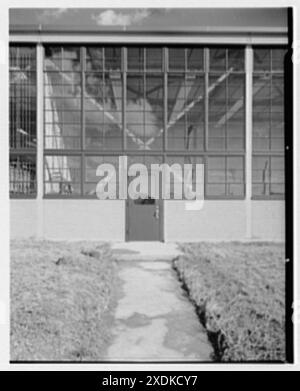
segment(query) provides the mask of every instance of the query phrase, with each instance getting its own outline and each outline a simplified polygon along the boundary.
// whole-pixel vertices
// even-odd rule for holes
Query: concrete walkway
[[[107,360],[120,361],[211,361],[212,348],[208,341],[207,336],[196,315],[193,306],[182,289],[170,262],[179,252],[175,245],[160,243],[139,243],[114,244],[113,248],[115,256],[118,261],[120,284],[118,295],[118,302],[115,314],[115,321],[113,327],[113,341],[109,347]]]

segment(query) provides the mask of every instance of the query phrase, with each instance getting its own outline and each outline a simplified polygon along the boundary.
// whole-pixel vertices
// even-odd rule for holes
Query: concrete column
[[[43,76],[43,67],[44,49],[41,43],[37,43],[37,48],[37,108],[37,173],[37,196],[36,200],[37,204],[37,237],[42,238],[44,233],[43,204],[43,179],[44,155],[43,151],[44,147],[44,125],[43,121],[44,111],[44,99]]]
[[[246,187],[245,192],[246,214],[246,238],[251,240],[252,236],[252,203],[251,199],[252,195],[252,104],[253,66],[253,50],[251,46],[247,46],[245,54],[246,75],[245,102],[245,137],[246,135],[245,144],[246,151],[245,158],[245,181]]]

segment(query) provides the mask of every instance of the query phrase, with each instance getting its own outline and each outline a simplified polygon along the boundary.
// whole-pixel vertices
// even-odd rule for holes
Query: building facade
[[[254,27],[251,18],[246,26],[224,26],[209,30],[204,25],[195,30],[170,31],[166,28],[149,31],[135,29],[127,31],[54,29],[50,26],[11,26],[9,58],[10,82],[10,153],[11,237],[36,237],[53,239],[194,241],[211,240],[284,240],[285,225],[284,136],[288,130],[285,125],[285,65],[287,50],[287,25]],[[98,181],[97,168],[101,163],[109,163],[117,167],[119,156],[127,156],[129,164],[141,162],[149,166],[155,163],[204,163],[204,203],[200,210],[189,210],[187,200],[123,199],[99,200],[95,194]],[[282,19],[286,21],[286,12],[282,10]]]

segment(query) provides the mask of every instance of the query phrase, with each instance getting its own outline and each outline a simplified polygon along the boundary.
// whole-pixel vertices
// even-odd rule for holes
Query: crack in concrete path
[[[118,262],[119,268],[119,276],[121,283],[118,294],[118,301],[115,313],[115,318],[112,331],[114,336],[107,353],[107,360],[114,361],[189,361],[200,362],[212,361],[213,350],[208,340],[206,332],[200,323],[193,306],[183,290],[172,268],[171,261],[161,260],[156,259],[152,261],[123,260]]]

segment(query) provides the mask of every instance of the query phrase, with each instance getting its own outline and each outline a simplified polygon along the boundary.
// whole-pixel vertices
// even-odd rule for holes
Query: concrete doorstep
[[[191,303],[182,288],[172,267],[172,259],[180,253],[175,244],[155,243],[139,243],[132,243],[116,244],[112,246],[119,268],[120,285],[118,295],[118,300],[113,327],[113,339],[107,351],[107,361],[188,361],[201,362],[212,361],[213,349]]]

